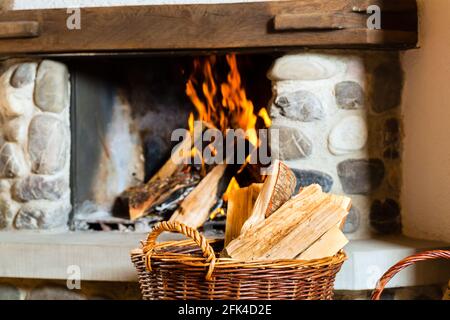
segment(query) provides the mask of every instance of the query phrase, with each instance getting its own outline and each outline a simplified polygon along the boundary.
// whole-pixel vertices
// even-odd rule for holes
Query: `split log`
[[[276,159],[271,174],[267,176],[267,178],[257,199],[253,210],[248,220],[244,224],[240,233],[244,233],[251,229],[256,225],[268,217],[286,202],[290,199],[295,189],[296,183],[296,179],[294,173],[282,162]]]
[[[253,227],[250,231],[243,233],[236,239],[229,243],[226,249],[227,254],[232,258],[245,261],[266,259],[270,260],[281,259],[293,259],[309,247],[330,229],[336,226],[348,213],[346,209],[349,205],[351,200],[347,197],[324,194],[319,185],[314,184],[305,188],[296,196],[287,202],[266,219]]]
[[[335,226],[328,231],[302,253],[296,257],[296,259],[303,260],[321,259],[322,258],[334,256],[337,253],[348,243],[348,240],[338,226]]]
[[[252,212],[254,205],[259,194],[262,188],[262,184],[253,184],[248,187],[238,189],[231,192],[228,197],[228,202],[226,218],[225,241],[225,246],[234,239],[238,237],[241,231],[241,229],[244,223],[248,218]]]
[[[177,221],[193,228],[197,228],[203,225],[204,222],[208,219],[211,209],[217,201],[217,195],[220,182],[225,172],[226,164],[220,164],[213,168],[200,182],[197,186],[184,200],[179,207],[173,214],[169,221]]]
[[[291,209],[292,211],[302,203],[306,204],[306,201],[311,201],[314,199],[317,201],[324,198],[319,185],[314,184],[303,189],[302,192],[286,203],[273,215],[267,219],[259,222],[259,223],[251,228],[251,232],[241,232],[240,236],[228,244],[226,248],[227,255],[237,257],[241,248],[249,246],[257,235],[263,237],[262,231],[266,227],[266,231],[268,231],[272,223],[274,226],[273,233],[275,233],[276,229],[280,229],[287,234],[290,230],[283,220],[290,215],[287,209]],[[269,224],[269,227],[265,226]],[[279,220],[278,218],[283,218]]]
[[[307,260],[318,259],[333,256],[339,252],[349,242],[342,231],[346,216],[337,224],[337,225],[329,230],[307,249],[295,258],[301,260]],[[340,206],[348,212],[351,207],[351,201],[341,202],[342,198],[332,194],[329,194],[330,202]]]

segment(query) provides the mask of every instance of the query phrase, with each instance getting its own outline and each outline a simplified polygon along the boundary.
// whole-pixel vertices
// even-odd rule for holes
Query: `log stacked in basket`
[[[289,259],[311,260],[333,256],[341,250],[348,242],[341,229],[351,206],[351,201],[348,197],[324,193],[319,185],[315,184],[302,188],[298,194],[294,194],[296,178],[293,172],[282,162],[277,160],[273,164],[263,183],[254,183],[242,188],[236,189],[227,194],[227,205],[224,256],[243,261]],[[135,219],[145,214],[151,208],[167,199],[172,191],[196,185],[194,189],[184,198],[170,219],[196,229],[202,226],[208,219],[221,191],[219,186],[226,178],[225,172],[227,168],[226,164],[215,165],[201,180],[183,172],[183,166],[177,165],[171,160],[157,173],[157,177],[145,185],[129,190],[130,216]],[[185,149],[189,152],[190,142]]]
[[[229,198],[226,231],[226,247],[223,254],[234,259],[245,261],[260,260],[293,259],[311,260],[332,256],[342,249],[348,242],[341,229],[351,206],[351,200],[347,197],[324,193],[319,185],[314,184],[300,190],[298,194],[294,195],[295,176],[287,166],[277,161],[274,165],[274,170],[264,183],[255,200],[254,192],[259,188],[256,184],[246,188],[235,190]],[[243,217],[248,217],[244,223]]]

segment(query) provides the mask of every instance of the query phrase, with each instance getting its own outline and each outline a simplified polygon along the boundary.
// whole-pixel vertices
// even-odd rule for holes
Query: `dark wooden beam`
[[[0,39],[7,38],[24,38],[35,37],[39,36],[39,23],[36,21],[17,21],[15,22],[0,22]]]
[[[375,0],[382,10],[382,30],[368,30],[366,26],[366,15],[360,12],[369,4],[366,0],[297,0],[250,3],[173,5],[90,8],[81,8],[81,30],[68,30],[66,21],[70,15],[65,9],[11,11],[0,13],[0,23],[15,25],[20,21],[34,21],[39,24],[39,32],[21,34],[17,34],[12,38],[0,38],[0,54],[115,52],[136,52],[160,50],[227,50],[251,48],[287,48],[320,47],[352,48],[356,47],[371,48],[411,48],[417,45],[417,8],[415,0]],[[389,14],[383,15],[384,5]],[[316,16],[324,17],[314,22]],[[398,1],[402,5],[392,5]]]

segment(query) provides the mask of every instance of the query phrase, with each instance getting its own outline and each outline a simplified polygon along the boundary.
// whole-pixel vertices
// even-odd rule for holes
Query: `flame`
[[[234,176],[230,181],[225,192],[222,197],[224,201],[228,201],[229,195],[230,195],[232,191],[240,189],[240,185],[239,184],[235,178]]]
[[[214,73],[216,62],[216,56],[210,56],[202,59],[198,58],[194,60],[194,69],[186,84],[186,93],[195,107],[198,119],[220,130],[225,134],[227,129],[242,129],[245,133],[245,137],[255,148],[259,147],[261,142],[258,137],[256,127],[259,116],[266,127],[271,127],[271,120],[267,111],[265,108],[261,108],[256,115],[255,108],[252,101],[248,99],[246,92],[243,86],[235,54],[227,54],[226,59],[229,69],[225,82],[220,83],[217,81]],[[223,196],[224,202],[228,201],[229,193],[241,187],[233,176]],[[189,129],[192,135],[194,127],[194,115],[191,113],[188,121]],[[211,214],[211,218],[224,213],[223,208],[218,208]],[[246,165],[250,162],[251,154],[246,157],[245,162],[238,171],[238,173],[242,171]],[[191,156],[201,156],[201,152],[194,147],[191,152]],[[217,150],[212,150],[214,155]]]
[[[272,125],[272,121],[266,109],[262,107],[258,113],[258,117],[259,115],[263,120],[266,127],[268,128]]]
[[[216,56],[211,56],[206,58],[202,61],[198,58],[194,60],[194,70],[186,84],[186,94],[191,100],[196,109],[199,120],[206,122],[212,125],[223,132],[230,128],[235,129],[243,129],[247,140],[255,146],[259,145],[256,127],[258,116],[255,111],[252,101],[247,98],[246,92],[243,87],[239,71],[235,54],[230,54],[225,57],[229,68],[226,82],[217,85],[213,72],[216,61]],[[266,109],[261,109],[259,115],[263,120],[266,126],[270,121]],[[203,83],[199,84],[197,77],[199,73],[204,77]],[[204,99],[202,100],[197,92],[201,92]],[[220,89],[220,98],[219,95],[219,87]]]
[[[213,211],[210,215],[210,219],[212,220],[219,216],[225,216],[226,214],[225,215],[225,210],[221,207]]]
[[[191,112],[189,115],[188,122],[188,126],[191,137],[194,137],[194,114]]]

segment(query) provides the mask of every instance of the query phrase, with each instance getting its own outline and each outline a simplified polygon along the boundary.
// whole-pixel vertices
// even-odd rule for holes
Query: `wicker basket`
[[[142,249],[134,249],[131,254],[132,260],[138,272],[140,285],[144,299],[262,299],[332,300],[333,295],[333,287],[335,276],[346,259],[346,254],[342,251],[333,257],[310,261],[290,260],[262,261],[243,262],[227,258],[217,258],[216,255],[223,242],[215,240],[208,241],[197,231],[182,224],[169,222],[162,222],[157,224],[149,235],[146,242],[142,244]],[[178,232],[187,236],[189,240],[156,243],[157,237],[164,231]]]
[[[385,287],[390,280],[399,272],[407,267],[421,261],[441,259],[450,259],[450,251],[446,250],[430,250],[432,251],[427,251],[407,257],[396,264],[392,267],[380,278],[372,295],[372,300],[379,300]]]

